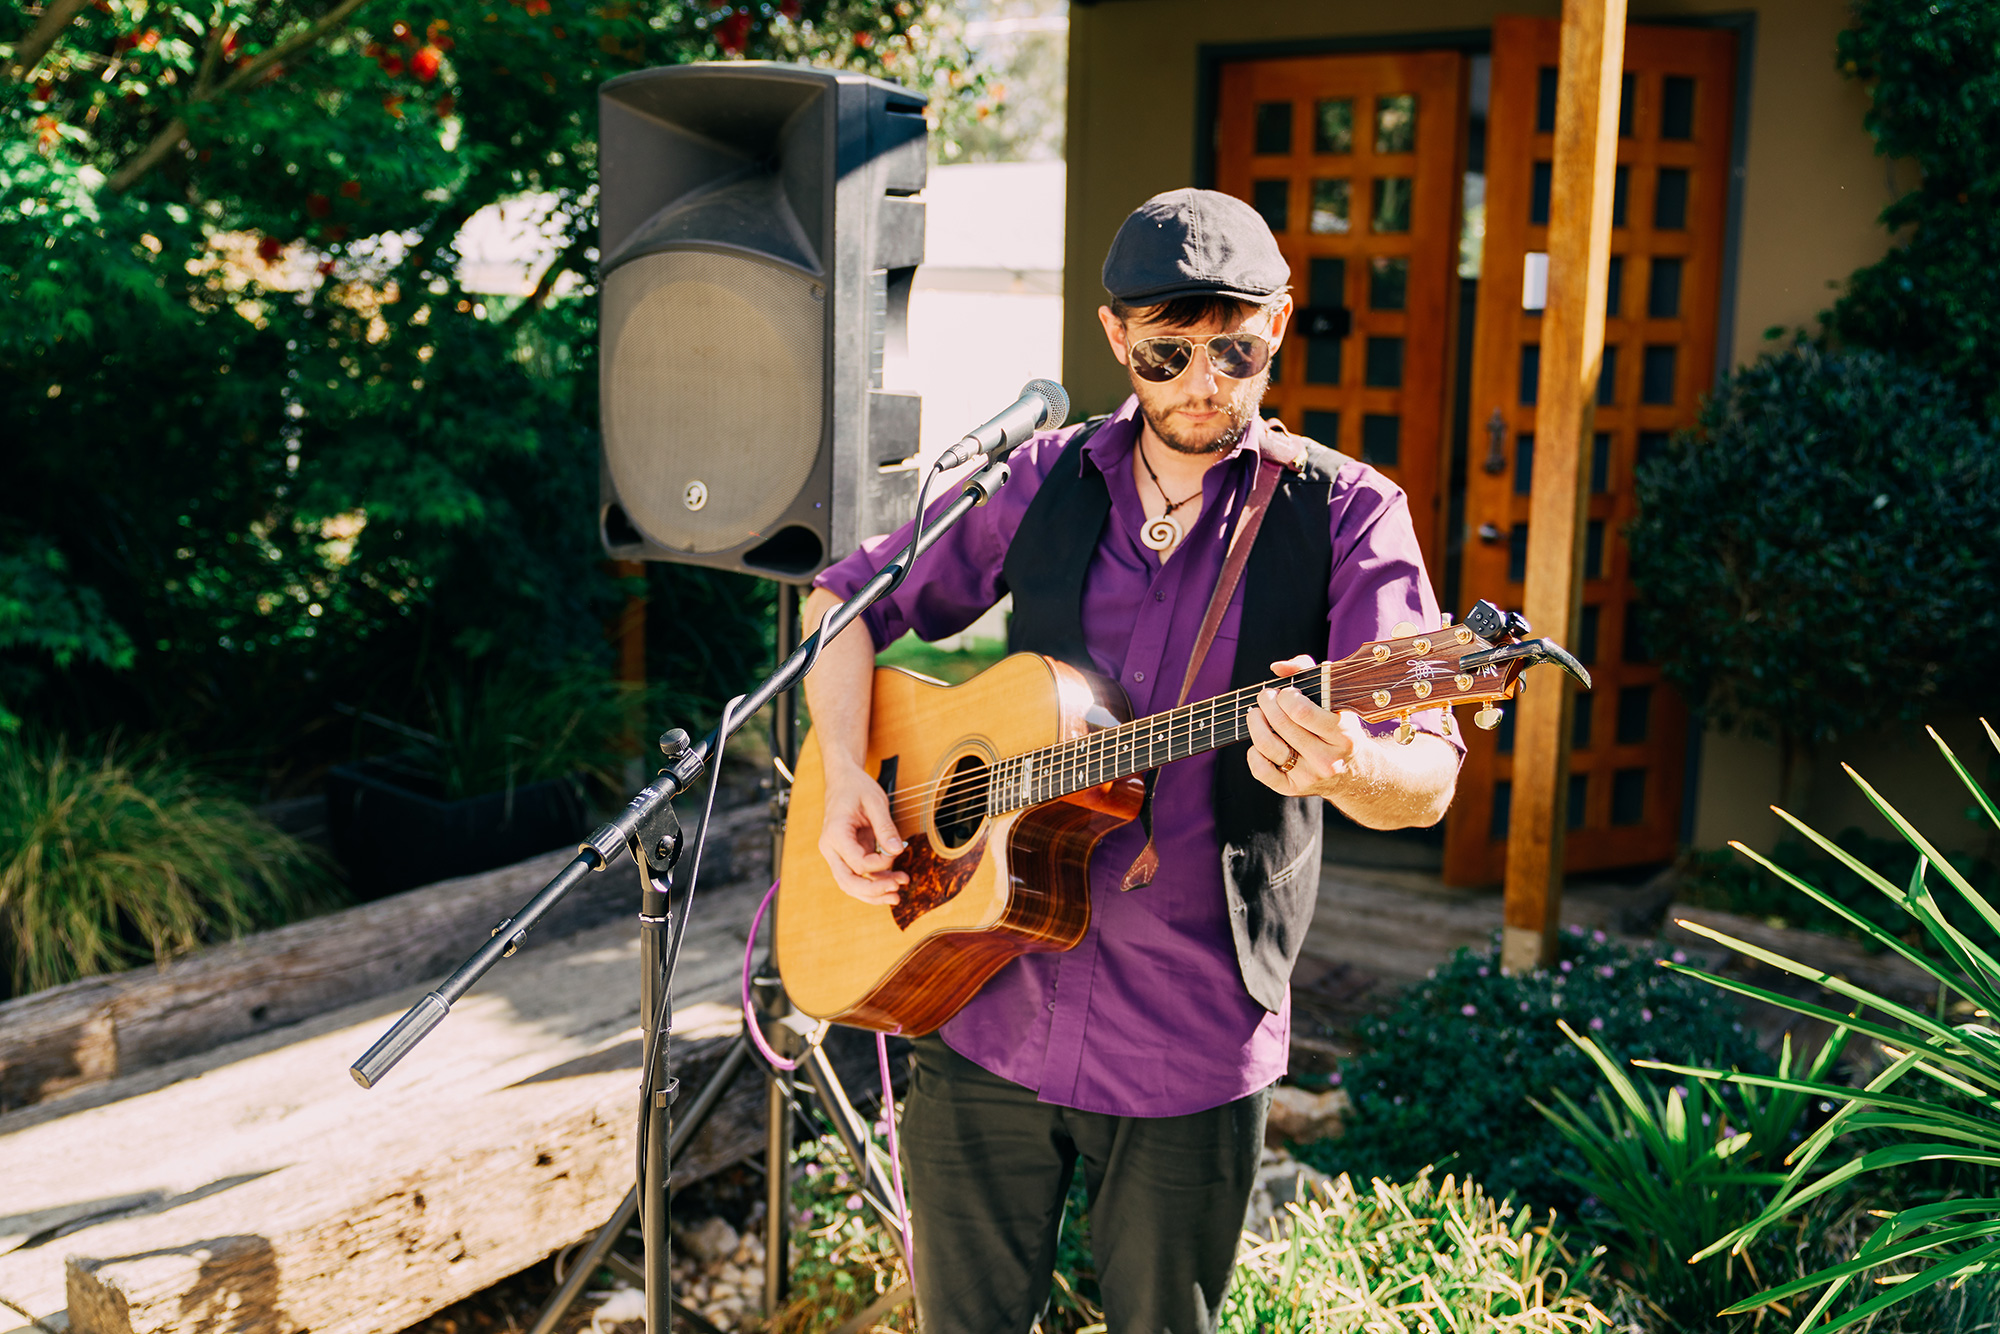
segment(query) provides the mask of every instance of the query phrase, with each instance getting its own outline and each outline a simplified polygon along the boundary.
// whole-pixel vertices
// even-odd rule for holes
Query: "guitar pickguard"
[[[988,834],[984,829],[964,853],[950,860],[939,857],[927,835],[919,834],[911,838],[892,866],[908,874],[909,879],[899,892],[899,902],[892,907],[892,916],[899,928],[906,931],[921,916],[936,909],[959,894],[982,863]]]

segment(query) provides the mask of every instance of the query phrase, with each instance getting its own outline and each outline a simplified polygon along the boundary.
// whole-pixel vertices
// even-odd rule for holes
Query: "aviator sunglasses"
[[[1150,382],[1163,383],[1176,379],[1190,367],[1197,340],[1206,347],[1211,366],[1216,374],[1233,379],[1246,379],[1259,374],[1270,362],[1272,349],[1268,339],[1254,333],[1234,332],[1214,335],[1200,340],[1179,336],[1152,336],[1133,343],[1129,351],[1131,369],[1141,378]]]

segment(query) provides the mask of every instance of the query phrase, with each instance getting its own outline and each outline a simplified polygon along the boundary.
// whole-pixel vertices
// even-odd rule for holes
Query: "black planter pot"
[[[577,842],[589,831],[581,782],[573,777],[542,781],[459,800],[444,800],[436,780],[392,756],[333,767],[326,780],[327,828],[333,852],[348,871],[353,896],[362,902],[437,881],[503,866]]]

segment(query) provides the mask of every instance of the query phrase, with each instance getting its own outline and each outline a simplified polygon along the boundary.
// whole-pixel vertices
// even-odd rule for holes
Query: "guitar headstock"
[[[1522,617],[1481,600],[1459,624],[1448,623],[1434,631],[1421,631],[1408,623],[1396,626],[1389,638],[1367,644],[1342,661],[1323,665],[1325,708],[1352,710],[1369,723],[1402,719],[1397,737],[1406,743],[1415,736],[1409,717],[1419,711],[1444,708],[1448,735],[1453,705],[1481,703],[1474,724],[1490,729],[1500,722],[1499,702],[1518,695],[1524,686],[1520,676],[1529,667],[1550,661],[1572,675],[1588,690],[1591,676],[1563,647],[1546,638],[1529,639],[1530,627]]]

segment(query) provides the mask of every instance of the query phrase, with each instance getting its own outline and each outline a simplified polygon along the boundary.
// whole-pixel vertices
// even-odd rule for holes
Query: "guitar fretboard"
[[[1264,688],[1292,684],[1317,706],[1328,707],[1323,695],[1328,673],[1315,670],[1266,682],[999,761],[992,767],[987,805],[989,815],[1030,807],[1249,738],[1246,713]]]

